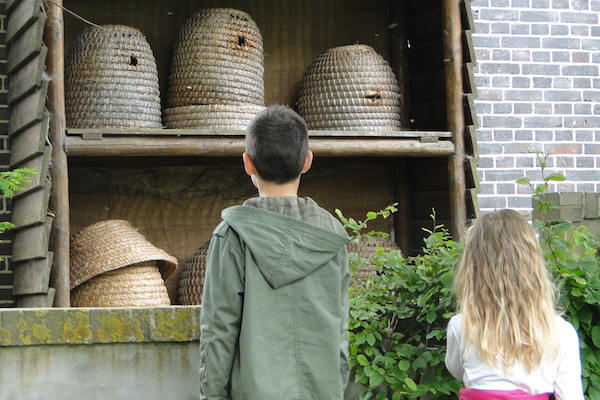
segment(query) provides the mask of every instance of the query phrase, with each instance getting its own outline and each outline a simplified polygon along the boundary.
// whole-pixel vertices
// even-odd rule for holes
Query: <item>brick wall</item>
[[[9,158],[8,135],[7,137],[8,127],[9,112],[7,104],[8,84],[7,71],[7,50],[5,41],[6,27],[6,15],[4,14],[5,0],[0,0],[0,171],[8,170]],[[12,283],[12,274],[10,270],[10,257],[12,252],[10,238],[10,232],[0,236],[0,307],[13,306],[12,291],[9,287]],[[0,221],[10,221],[11,217],[10,210],[10,201],[3,198],[0,201]]]
[[[476,31],[474,37],[478,66],[474,69],[478,90],[477,110],[480,127],[478,131],[480,158],[478,165],[481,184],[480,203],[483,212],[506,207],[528,212],[531,207],[530,189],[525,185],[514,184],[517,178],[524,176],[536,181],[540,181],[540,172],[536,164],[536,152],[551,154],[549,173],[559,172],[567,176],[568,180],[551,186],[551,190],[572,191],[600,191],[600,24],[600,0],[477,0],[472,2]]]

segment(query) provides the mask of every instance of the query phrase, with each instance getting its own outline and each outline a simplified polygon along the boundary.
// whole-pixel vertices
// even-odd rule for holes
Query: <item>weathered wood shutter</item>
[[[15,225],[13,243],[12,261],[13,275],[13,289],[18,307],[51,307],[53,302],[53,290],[49,288],[49,281],[53,254],[47,251],[52,218],[48,211],[48,206],[51,184],[48,174],[51,150],[47,137],[50,116],[46,108],[46,98],[49,78],[44,75],[47,50],[42,41],[45,21],[45,15],[42,9],[42,0],[8,0],[5,7],[8,17],[7,29],[9,92],[8,99],[10,110],[9,135],[11,153],[10,162],[11,168],[29,168],[35,170],[36,174],[22,191],[18,192],[13,200],[13,210],[12,221]]]
[[[478,124],[474,101],[477,96],[477,91],[473,72],[473,68],[476,64],[476,60],[474,48],[472,40],[472,32],[475,28],[470,4],[471,0],[463,0],[461,3],[461,19],[463,30],[463,83],[465,118],[465,130],[464,134],[465,138],[465,164],[464,168],[466,181],[466,211],[468,219],[473,219],[479,216],[479,209],[478,194],[480,190],[477,169],[477,163],[479,159],[479,153],[477,144],[476,131]]]

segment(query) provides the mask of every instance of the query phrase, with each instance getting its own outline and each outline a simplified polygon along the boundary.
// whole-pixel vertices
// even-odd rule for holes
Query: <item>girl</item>
[[[554,393],[556,400],[583,400],[578,336],[572,325],[556,314],[554,288],[543,259],[541,250],[533,230],[524,217],[512,210],[500,210],[480,217],[466,234],[464,254],[457,268],[454,283],[460,313],[451,319],[448,326],[446,365],[451,374],[466,384],[459,394],[459,400],[548,400],[550,393]]]

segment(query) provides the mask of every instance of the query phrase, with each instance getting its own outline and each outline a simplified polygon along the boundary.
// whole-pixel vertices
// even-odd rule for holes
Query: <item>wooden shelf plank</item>
[[[85,129],[67,128],[67,135],[79,135],[85,137],[89,137],[92,141],[94,137],[105,136],[165,136],[169,137],[190,136],[240,137],[245,135],[245,131],[237,130],[195,129],[163,129],[107,128]],[[452,133],[443,131],[413,131],[409,130],[393,131],[346,131],[324,130],[308,130],[309,137],[375,137],[412,138],[450,138]]]
[[[80,136],[68,135],[65,142],[67,155],[71,157],[128,157],[151,156],[207,156],[211,157],[240,156],[244,150],[244,139],[228,137],[220,138],[198,137],[171,137],[157,136],[153,137],[105,136],[98,140],[86,140]],[[396,156],[414,157],[421,156],[446,157],[452,154],[454,149],[452,142],[448,140],[433,142],[423,141],[415,139],[379,138],[345,139],[341,138],[313,138],[310,142],[310,146],[313,152],[320,156],[332,156],[336,157],[359,156],[383,157]]]

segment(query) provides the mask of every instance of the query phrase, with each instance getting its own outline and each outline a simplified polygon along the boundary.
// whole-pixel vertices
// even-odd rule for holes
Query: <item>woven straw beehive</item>
[[[155,262],[145,262],[104,273],[91,279],[76,287],[71,294],[71,306],[76,307],[114,307],[137,306],[157,306],[170,305],[170,301],[164,281]]]
[[[347,247],[349,252],[356,253],[359,259],[359,267],[352,273],[351,280],[351,285],[359,285],[363,284],[366,277],[377,273],[376,267],[370,263],[371,259],[379,246],[387,250],[398,250],[396,243],[391,238],[373,237],[372,240],[364,239],[357,243],[350,243]]]
[[[78,306],[95,306],[142,305],[152,305],[169,304],[167,290],[164,281],[177,267],[177,260],[149,242],[125,220],[106,220],[88,226],[75,235],[71,242],[71,266],[70,271],[71,293]]]
[[[353,130],[397,130],[401,128],[400,115],[400,93],[396,78],[389,64],[369,46],[361,45],[351,45],[332,48],[315,59],[306,72],[298,101],[298,110],[310,129]]]
[[[198,250],[187,262],[180,276],[178,294],[178,300],[181,305],[194,305],[201,304],[206,266],[206,261],[208,253],[209,242],[207,242],[198,249]]]
[[[247,13],[235,9],[215,8],[207,8],[199,11],[190,18],[181,29],[174,51],[169,82],[168,107],[165,112],[165,121],[168,128],[189,128],[244,129],[253,116],[262,110],[264,103],[264,69],[263,46],[261,34],[255,23]]]
[[[65,108],[68,127],[78,128],[122,127],[162,128],[160,99],[157,66],[151,49],[143,34],[137,29],[120,25],[106,25],[101,28],[91,27],[82,32],[77,38],[72,47],[65,68]]]

